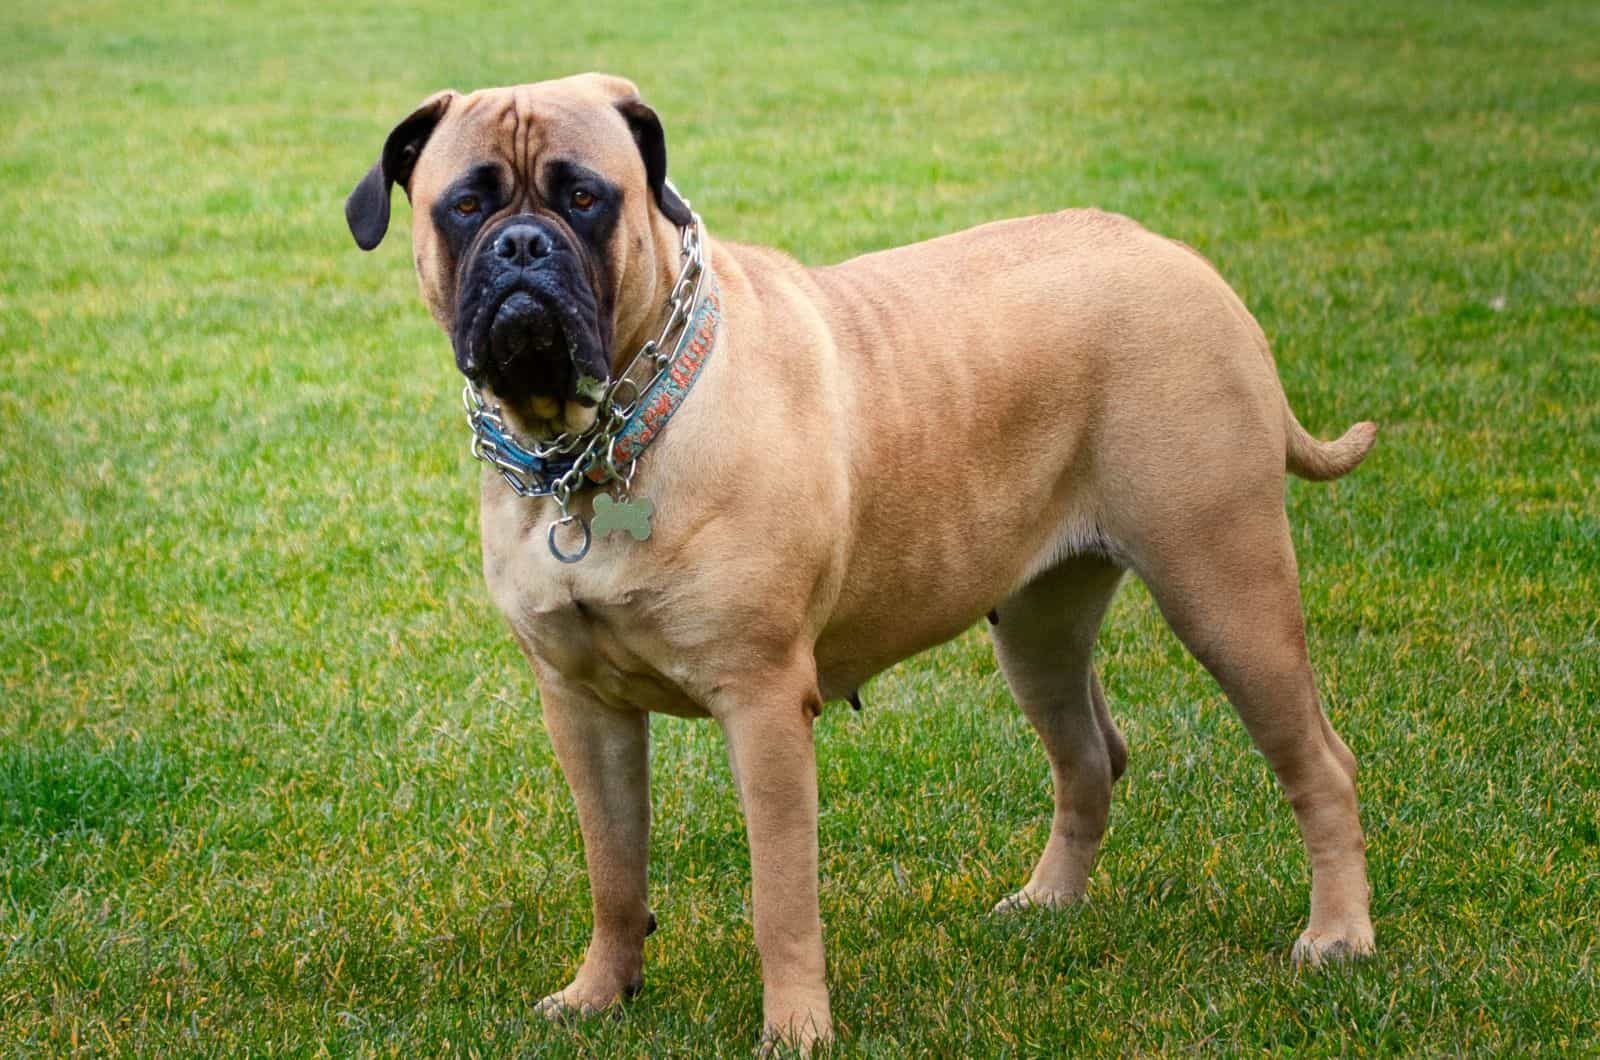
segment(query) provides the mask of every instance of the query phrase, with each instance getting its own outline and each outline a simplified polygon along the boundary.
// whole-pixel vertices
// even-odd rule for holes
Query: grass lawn
[[[488,599],[479,574],[475,483],[448,345],[417,300],[404,237],[362,256],[346,233],[340,204],[394,122],[427,93],[602,68],[634,77],[666,122],[674,178],[719,236],[774,244],[816,264],[1002,217],[1090,203],[1126,213],[1210,255],[1262,320],[1300,419],[1325,437],[1366,416],[1384,426],[1374,458],[1341,483],[1289,487],[1314,659],[1333,721],[1359,756],[1380,955],[1353,968],[1302,975],[1286,959],[1306,913],[1308,872],[1289,810],[1222,696],[1130,584],[1102,637],[1101,674],[1132,751],[1086,907],[996,920],[984,912],[1026,877],[1050,821],[1046,761],[996,672],[981,628],[874,680],[862,715],[832,707],[818,724],[824,917],[842,1051],[869,1056],[1181,1052],[1600,1053],[1600,7],[1592,3],[1236,3],[797,5],[783,12],[701,2],[604,14],[587,5],[299,3],[8,4],[0,24],[0,1053],[747,1055],[761,1014],[742,825],[716,728],[663,718],[653,726],[656,823],[646,990],[620,1019],[556,1028],[529,1014],[574,968],[589,922],[575,814],[550,752],[530,675]]]

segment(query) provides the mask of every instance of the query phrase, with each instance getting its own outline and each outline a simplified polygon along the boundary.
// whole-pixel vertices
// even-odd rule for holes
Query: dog
[[[603,1011],[641,988],[644,940],[656,924],[647,900],[649,714],[712,718],[722,727],[747,827],[766,1042],[808,1048],[833,1036],[819,910],[814,718],[886,667],[955,636],[989,614],[999,667],[1045,748],[1055,792],[1050,836],[1028,881],[996,909],[1065,905],[1083,896],[1127,754],[1091,662],[1098,627],[1126,572],[1141,578],[1180,639],[1218,681],[1291,802],[1312,867],[1309,923],[1291,951],[1304,964],[1374,949],[1354,757],[1323,714],[1308,657],[1284,492],[1286,473],[1322,481],[1350,472],[1373,447],[1377,426],[1362,421],[1330,444],[1309,436],[1288,405],[1263,331],[1224,280],[1200,254],[1120,216],[1088,209],[1003,221],[824,268],[805,268],[778,251],[716,240],[668,179],[664,128],[629,80],[594,74],[428,99],[396,126],[345,204],[349,228],[363,250],[384,238],[394,184],[408,194],[420,295],[452,343],[480,459],[483,568],[489,592],[536,673],[545,726],[577,807],[593,904],[593,936],[572,982],[539,1004],[546,1015]]]

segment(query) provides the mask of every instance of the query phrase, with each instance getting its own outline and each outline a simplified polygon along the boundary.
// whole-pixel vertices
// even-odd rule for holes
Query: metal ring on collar
[[[566,564],[574,564],[583,559],[591,547],[592,535],[588,524],[581,516],[569,515],[551,523],[547,536],[548,546],[553,556],[560,562]],[[575,522],[583,533],[582,543],[576,551],[571,553],[564,553],[556,543],[556,535],[558,527]]]

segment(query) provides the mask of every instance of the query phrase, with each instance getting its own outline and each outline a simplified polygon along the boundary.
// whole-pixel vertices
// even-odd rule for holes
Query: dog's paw
[[[1295,943],[1291,955],[1292,962],[1299,967],[1316,968],[1329,964],[1370,956],[1376,951],[1373,931],[1369,923],[1338,932],[1320,932],[1307,929]]]
[[[826,1049],[833,1041],[833,1028],[826,990],[806,992],[784,999],[764,998],[764,1029],[756,1047],[756,1055],[763,1057],[811,1057],[814,1051]]]
[[[991,912],[995,914],[1006,914],[1033,908],[1062,909],[1088,901],[1086,895],[1083,891],[1052,891],[1026,887],[1003,899],[994,906]]]
[[[763,1060],[792,1057],[809,1058],[818,1052],[827,1052],[834,1040],[830,1026],[819,1032],[809,1027],[799,1030],[780,1033],[774,1028],[768,1027],[757,1042],[755,1055]]]
[[[567,1001],[564,991],[545,996],[535,1005],[535,1012],[550,1022],[563,1023],[588,1014]]]
[[[569,997],[568,991],[564,990],[544,997],[536,1004],[536,1012],[547,1020],[557,1023],[565,1023],[578,1019],[592,1016],[602,1011],[607,1007],[574,997]]]
[[[642,989],[642,981],[629,984],[619,991],[599,991],[587,989],[576,981],[564,989],[541,999],[535,1007],[536,1012],[548,1020],[559,1023],[609,1012],[620,1015],[620,1002],[631,999]]]

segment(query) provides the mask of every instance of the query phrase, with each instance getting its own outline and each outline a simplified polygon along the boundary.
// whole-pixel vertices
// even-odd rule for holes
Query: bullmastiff
[[[363,250],[384,238],[394,184],[409,195],[413,255],[423,300],[454,346],[481,476],[482,563],[489,591],[535,671],[550,741],[576,802],[592,896],[593,937],[572,981],[540,1003],[547,1015],[605,1010],[641,988],[644,941],[655,925],[647,898],[650,713],[712,718],[722,728],[747,827],[767,1041],[808,1047],[833,1035],[818,900],[817,790],[812,726],[827,702],[849,698],[871,676],[990,617],[998,663],[1049,759],[1055,801],[1049,837],[1028,881],[998,909],[1065,905],[1083,896],[1127,753],[1092,665],[1097,629],[1127,571],[1145,581],[1167,622],[1225,691],[1288,797],[1310,858],[1310,919],[1292,954],[1306,964],[1374,948],[1353,756],[1323,714],[1308,655],[1284,493],[1286,472],[1321,481],[1351,471],[1373,446],[1376,425],[1360,422],[1331,444],[1311,437],[1290,410],[1262,329],[1202,256],[1121,216],[1086,209],[1008,220],[823,268],[806,268],[778,251],[715,239],[668,180],[663,127],[628,80],[587,76],[431,97],[396,125],[345,205],[350,230]]]

